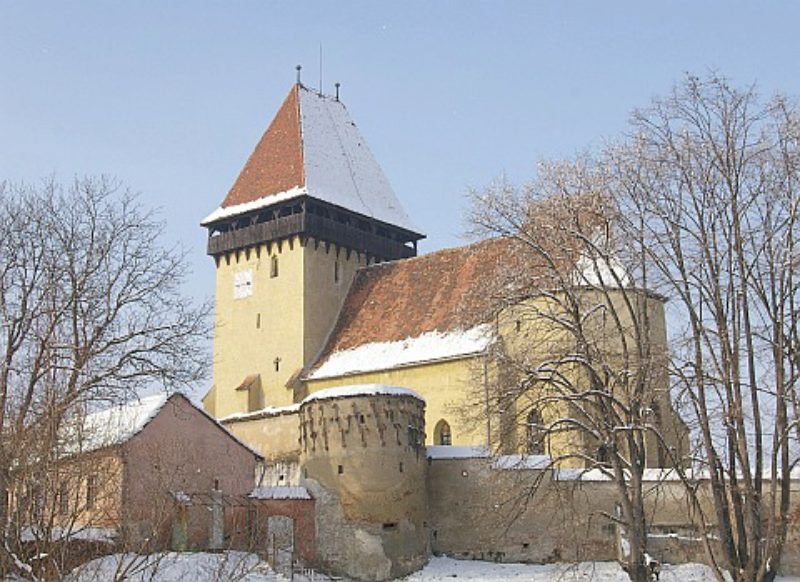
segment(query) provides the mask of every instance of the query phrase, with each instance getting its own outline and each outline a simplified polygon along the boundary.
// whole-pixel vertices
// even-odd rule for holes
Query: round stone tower
[[[423,567],[428,557],[426,467],[424,413],[425,401],[412,390],[379,385],[359,385],[322,390],[307,397],[300,406],[302,483],[311,490],[317,502],[317,553],[328,570],[353,578],[367,580],[383,580],[407,574]]]

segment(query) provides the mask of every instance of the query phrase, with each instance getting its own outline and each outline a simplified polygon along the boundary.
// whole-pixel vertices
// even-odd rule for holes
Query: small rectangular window
[[[404,467],[402,462],[400,462],[399,465],[399,472],[402,473],[404,472]]]
[[[259,329],[261,328],[261,313],[257,313],[256,320],[256,328]]]
[[[68,483],[65,481],[61,481],[59,488],[58,503],[59,513],[63,515],[68,513],[69,509],[69,497],[68,499],[69,492]]]
[[[334,283],[338,283],[340,279],[340,265],[338,259],[334,264]]]
[[[337,470],[338,474],[343,474],[344,472],[344,470],[343,465],[338,465],[338,469]]]
[[[279,273],[278,256],[272,256],[270,266],[270,278],[274,278],[278,277]]]
[[[96,503],[97,493],[97,480],[96,475],[88,475],[86,482],[86,509],[90,510],[94,509]]]

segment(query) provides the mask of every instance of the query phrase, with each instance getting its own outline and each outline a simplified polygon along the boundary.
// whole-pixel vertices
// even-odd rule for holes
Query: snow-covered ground
[[[215,553],[171,553],[140,556],[130,554],[109,556],[95,560],[75,570],[65,579],[69,582],[104,582],[117,580],[174,582],[193,581],[281,582],[287,579],[275,573],[255,555],[241,552]],[[434,557],[424,569],[403,579],[406,582],[451,582],[458,580],[497,582],[512,580],[535,582],[625,582],[629,579],[616,563],[601,562],[595,563],[536,565],[510,563],[502,564],[478,561],[456,560],[445,557]],[[665,565],[662,570],[660,582],[712,582],[714,577],[706,566],[694,563],[674,566]],[[778,577],[779,582],[800,582],[798,577]],[[295,575],[294,579],[299,582],[308,582],[311,578]],[[314,580],[326,580],[323,575]]]
[[[214,582],[277,582],[284,579],[272,572],[268,565],[260,560],[257,555],[241,552],[229,551],[222,553],[166,553],[146,555],[126,554],[116,554],[97,559],[77,568],[66,577],[66,582],[111,582],[124,580],[134,582],[156,581],[163,582],[203,581]]]
[[[549,582],[553,581],[574,582],[625,582],[630,580],[618,564],[607,562],[585,562],[578,564],[565,564],[535,565],[511,563],[505,564],[477,561],[456,560],[444,557],[434,557],[423,570],[405,578],[405,582],[453,582],[453,580],[470,580],[486,582],[497,582],[509,580],[523,580],[533,582]],[[715,578],[708,567],[698,564],[685,564],[673,566],[663,565],[660,582],[713,582]],[[779,582],[800,582],[800,578],[788,577],[778,577]]]

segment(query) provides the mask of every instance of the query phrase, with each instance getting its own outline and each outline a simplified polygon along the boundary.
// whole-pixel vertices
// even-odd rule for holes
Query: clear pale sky
[[[330,94],[335,81],[342,82],[342,98],[411,217],[429,237],[420,247],[423,252],[459,244],[467,187],[484,185],[504,171],[515,182],[532,177],[537,159],[572,155],[621,134],[632,109],[667,91],[688,71],[702,74],[713,68],[741,85],[756,82],[761,92],[800,95],[800,3],[788,2],[472,2],[265,2],[15,2],[0,0],[0,180],[33,182],[52,174],[65,181],[76,175],[112,174],[141,194],[144,205],[161,207],[168,241],[185,245],[194,269],[186,290],[198,298],[213,294],[213,262],[204,253],[206,235],[198,222],[219,204],[294,81],[296,63],[304,65],[303,80],[308,86],[319,86],[319,46],[323,46],[323,89]]]

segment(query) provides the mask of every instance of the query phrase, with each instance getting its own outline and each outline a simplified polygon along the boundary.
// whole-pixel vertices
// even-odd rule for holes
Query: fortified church
[[[525,437],[511,431],[501,443],[489,419],[471,424],[459,410],[480,407],[481,384],[492,372],[487,357],[489,345],[505,332],[491,314],[490,284],[499,279],[508,259],[509,241],[496,239],[419,256],[417,245],[424,236],[405,211],[339,98],[322,94],[295,83],[219,208],[201,222],[208,231],[208,253],[217,265],[213,385],[203,399],[204,410],[265,458],[259,479],[271,496],[313,498],[315,505],[315,561],[327,570],[362,579],[386,579],[419,569],[434,551],[470,557],[540,561],[564,558],[565,547],[577,547],[584,557],[614,558],[615,540],[602,523],[584,524],[576,540],[577,524],[564,517],[561,503],[543,504],[508,527],[499,522],[500,493],[518,490],[528,473],[502,470],[511,458],[526,460],[517,453],[551,453],[559,448],[591,446],[583,442],[550,442],[540,450],[525,450]],[[613,486],[593,492],[591,501],[613,512]],[[655,299],[650,307],[665,339],[662,302]],[[663,408],[668,421],[678,427],[667,398]],[[491,457],[489,450],[508,453],[504,458]]]

